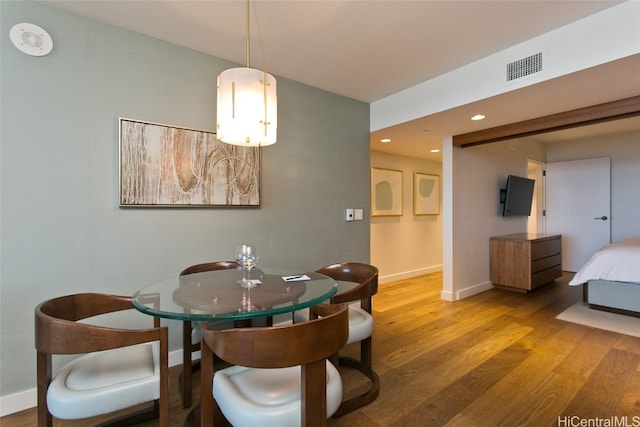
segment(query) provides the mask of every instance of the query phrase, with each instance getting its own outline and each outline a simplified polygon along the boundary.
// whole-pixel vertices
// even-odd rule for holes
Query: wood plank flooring
[[[533,426],[570,426],[569,421],[604,419],[625,421],[630,425],[640,426],[640,339],[556,320],[556,315],[581,298],[581,289],[567,286],[570,275],[565,275],[554,283],[527,294],[494,289],[458,302],[440,300],[442,275],[437,273],[382,285],[374,299],[374,366],[381,379],[381,395],[370,405],[336,420],[330,419],[327,424],[332,427],[435,426],[460,427]],[[188,411],[182,409],[177,386],[178,368],[171,368],[171,426],[181,426]],[[1,427],[36,425],[35,408],[0,419]],[[342,372],[346,395],[356,393],[366,382],[353,372]],[[74,422],[55,420],[56,426],[94,426],[95,420]],[[344,353],[355,355],[358,347],[350,346]],[[158,422],[148,422],[140,426],[155,426]]]

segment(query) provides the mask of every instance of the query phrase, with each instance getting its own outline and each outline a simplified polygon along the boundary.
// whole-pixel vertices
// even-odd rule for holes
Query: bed
[[[606,246],[594,254],[590,259],[575,275],[569,283],[570,287],[584,285],[584,300],[591,308],[615,312],[640,317],[640,238],[632,238],[619,241]]]

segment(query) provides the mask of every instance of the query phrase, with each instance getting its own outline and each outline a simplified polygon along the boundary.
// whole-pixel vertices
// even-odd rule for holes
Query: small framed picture
[[[440,214],[440,176],[415,172],[413,188],[414,186],[413,197],[414,215],[436,215]]]
[[[401,216],[403,200],[402,187],[403,172],[400,170],[393,170],[373,167],[371,170],[371,216]]]

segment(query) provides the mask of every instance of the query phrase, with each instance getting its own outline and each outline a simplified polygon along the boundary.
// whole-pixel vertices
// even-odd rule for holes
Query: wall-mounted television
[[[503,216],[530,216],[534,190],[535,180],[527,178],[512,175],[508,175],[506,189],[501,190],[501,200],[504,204],[503,209]]]

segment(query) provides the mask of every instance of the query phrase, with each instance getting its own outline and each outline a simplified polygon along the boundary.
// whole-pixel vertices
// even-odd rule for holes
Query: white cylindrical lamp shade
[[[266,72],[250,68],[234,68],[223,71],[218,77],[217,100],[217,138],[229,144],[254,147],[275,144],[277,136],[277,105],[276,82],[275,78]]]

